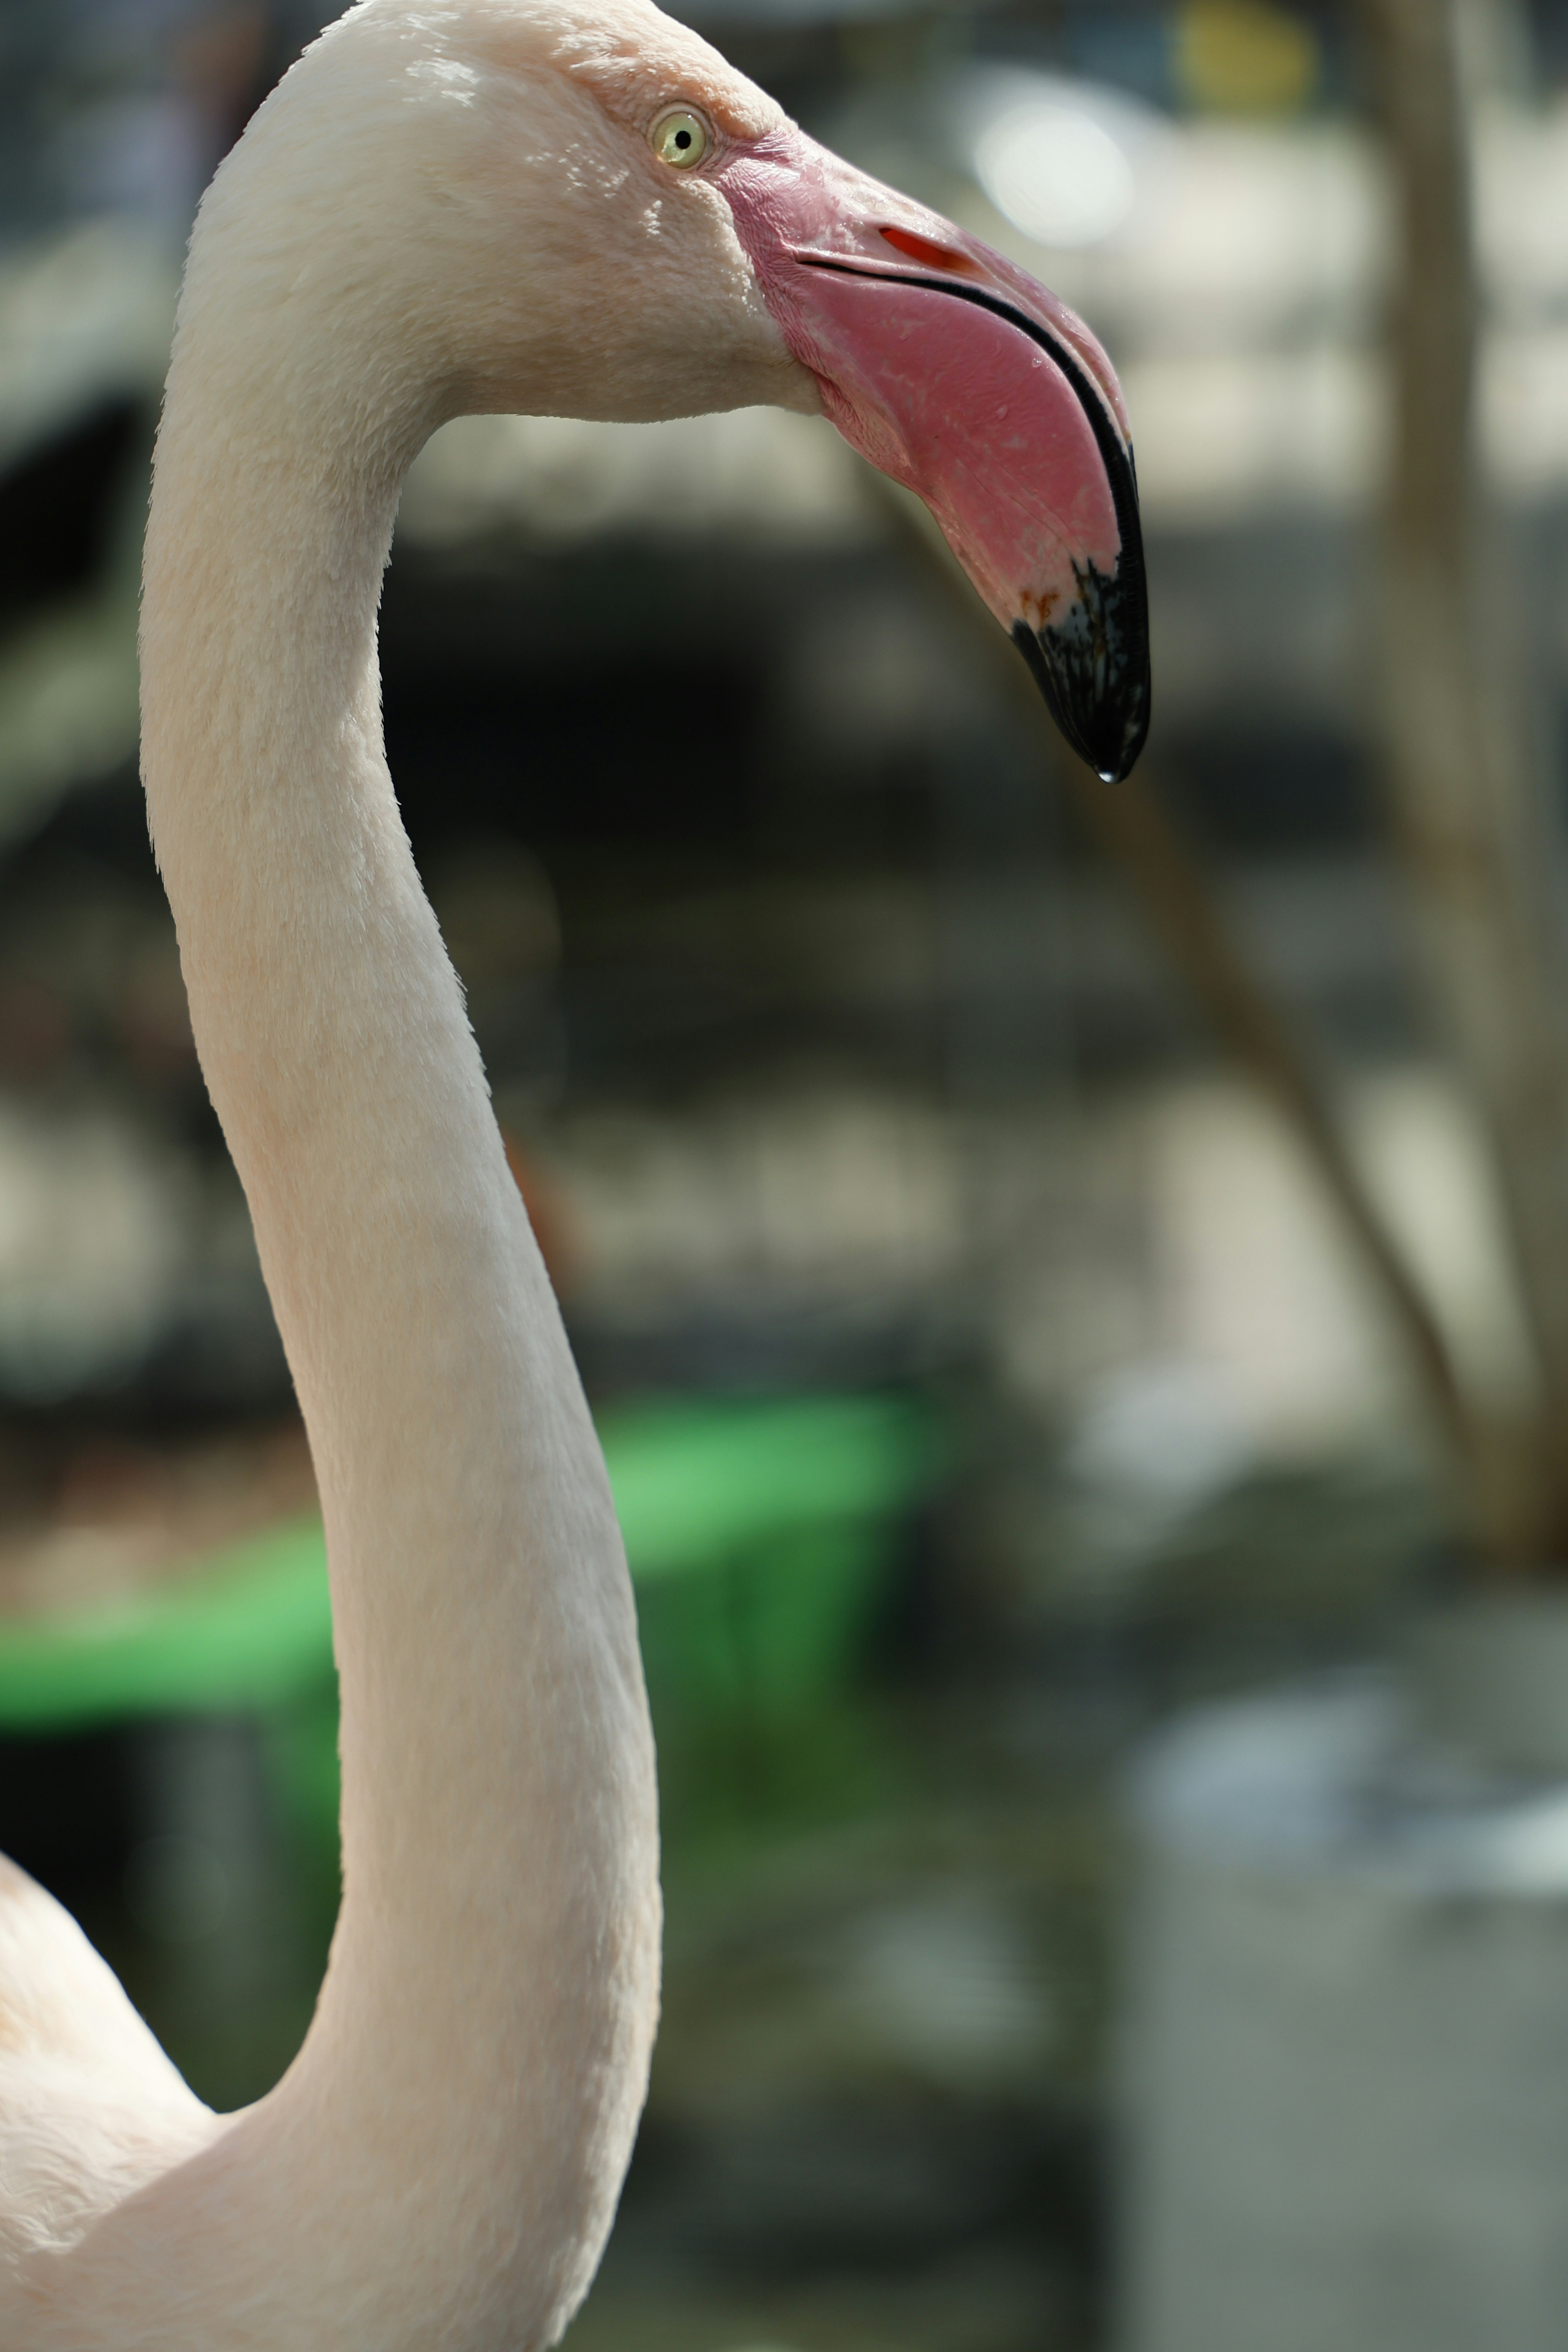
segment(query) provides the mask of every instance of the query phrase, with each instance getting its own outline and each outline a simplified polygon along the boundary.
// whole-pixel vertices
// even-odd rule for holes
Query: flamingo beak
[[[1126,776],[1143,747],[1151,709],[1147,596],[1131,443],[1119,387],[1107,357],[1084,325],[1045,288],[973,237],[857,171],[791,128],[732,152],[715,174],[771,312],[794,356],[816,375],[826,414],[858,452],[924,499],[981,595],[1022,650],[1066,739],[1108,782]]]

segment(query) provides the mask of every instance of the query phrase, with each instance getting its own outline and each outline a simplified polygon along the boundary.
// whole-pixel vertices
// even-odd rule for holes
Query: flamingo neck
[[[314,2341],[321,2315],[353,2312],[355,2343],[532,2346],[551,2339],[584,2288],[609,2223],[644,2091],[657,2002],[658,1895],[651,1751],[629,1586],[601,1458],[551,1291],[504,1157],[460,994],[415,869],[382,751],[374,615],[402,471],[436,416],[435,404],[372,353],[335,384],[293,363],[285,315],[258,325],[199,277],[195,253],[158,446],[143,604],[143,760],[151,826],[174,912],[201,1063],[244,1186],[316,1463],[327,1533],[342,1696],[343,1906],[316,2021],[285,2082],[79,2245],[73,2344],[97,2343],[85,2315],[104,2305],[104,2342],[194,2346],[212,2311],[254,2299],[258,2342]]]

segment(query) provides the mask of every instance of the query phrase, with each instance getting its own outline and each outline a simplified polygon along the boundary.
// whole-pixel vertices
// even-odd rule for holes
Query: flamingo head
[[[339,331],[379,303],[361,339],[385,356],[400,333],[416,340],[435,379],[425,425],[462,410],[518,407],[598,417],[648,418],[763,403],[822,412],[859,453],[924,499],[981,596],[1023,651],[1068,741],[1107,779],[1125,776],[1143,746],[1150,699],[1146,592],[1131,436],[1114,371],[1089,331],[1044,287],[967,233],[831,155],[690,30],[639,0],[364,0],[308,51],[223,169],[203,209],[246,205],[244,152],[275,143],[265,118],[280,106],[297,236],[280,236],[276,203],[267,221],[268,262],[292,306],[316,293]],[[352,283],[329,287],[321,223],[356,205]],[[289,102],[296,75],[309,82],[313,105]]]

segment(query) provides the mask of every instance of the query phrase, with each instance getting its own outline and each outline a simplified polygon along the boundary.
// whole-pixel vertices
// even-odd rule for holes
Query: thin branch
[[[1562,1552],[1568,1531],[1568,1063],[1565,982],[1552,888],[1559,856],[1546,782],[1528,723],[1526,629],[1482,476],[1474,417],[1480,300],[1472,233],[1470,109],[1461,51],[1461,7],[1482,33],[1481,0],[1354,0],[1373,74],[1394,198],[1399,256],[1390,332],[1394,439],[1384,534],[1384,638],[1379,671],[1393,840],[1416,919],[1427,989],[1456,1074],[1476,1106],[1489,1149],[1514,1264],[1516,1293],[1536,1356],[1540,1399],[1520,1457],[1537,1566]]]
[[[1475,1415],[1461,1385],[1447,1341],[1396,1239],[1361,1176],[1304,1042],[1245,956],[1205,880],[1162,804],[1139,774],[1110,787],[1069,754],[1060,761],[1064,779],[1087,823],[1136,894],[1148,923],[1224,1043],[1268,1096],[1313,1167],[1408,1350],[1442,1439],[1463,1461],[1475,1458],[1481,1442]]]
[[[1046,757],[1059,770],[1087,824],[1135,897],[1154,935],[1226,1046],[1268,1097],[1316,1172],[1404,1345],[1446,1456],[1458,1475],[1464,1516],[1480,1534],[1496,1522],[1512,1484],[1498,1459],[1497,1438],[1468,1394],[1441,1328],[1386,1219],[1362,1178],[1305,1045],[1238,943],[1217,901],[1172,821],[1140,774],[1110,786],[1055,742],[1044,708],[1014,649],[903,498],[883,488],[879,479],[874,494],[900,537],[938,577],[1037,726]]]

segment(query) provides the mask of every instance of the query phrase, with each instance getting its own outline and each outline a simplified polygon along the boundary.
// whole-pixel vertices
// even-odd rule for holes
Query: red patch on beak
[[[959,273],[975,274],[975,265],[967,255],[902,227],[883,225],[879,232],[883,239],[897,251],[923,267]]]

